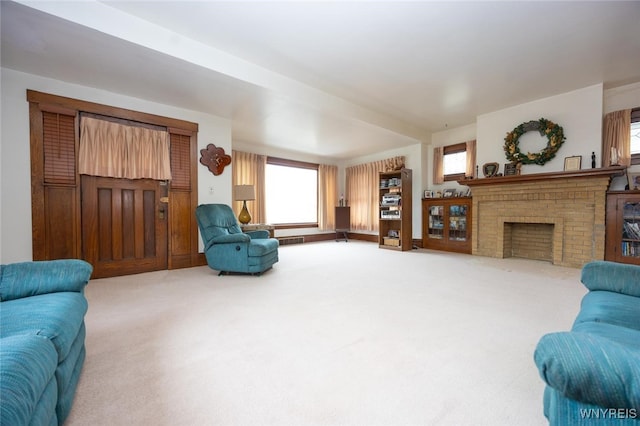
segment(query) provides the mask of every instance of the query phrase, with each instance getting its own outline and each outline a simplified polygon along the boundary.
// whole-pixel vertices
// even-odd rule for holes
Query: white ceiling
[[[17,2],[1,1],[1,63],[4,67],[221,116],[232,120],[234,140],[338,159],[346,159],[425,141],[432,132],[474,123],[477,115],[600,83],[609,88],[640,81],[640,1],[610,2],[445,2],[231,1],[151,1]]]

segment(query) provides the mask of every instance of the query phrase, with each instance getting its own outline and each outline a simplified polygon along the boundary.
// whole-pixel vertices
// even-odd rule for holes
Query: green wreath
[[[518,126],[512,131],[507,133],[505,138],[504,149],[507,159],[513,163],[545,165],[545,163],[554,158],[557,152],[564,142],[565,138],[562,127],[549,120],[542,118],[540,120],[523,123]],[[521,152],[519,146],[519,139],[525,132],[537,130],[541,136],[546,136],[548,140],[547,147],[538,153],[533,153],[527,152],[526,155]]]

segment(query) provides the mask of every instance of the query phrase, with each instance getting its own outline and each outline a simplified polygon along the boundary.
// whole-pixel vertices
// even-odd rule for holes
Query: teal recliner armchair
[[[204,245],[204,251],[208,264],[212,269],[220,271],[219,275],[230,273],[244,273],[258,275],[272,267],[278,260],[278,249],[279,243],[277,239],[269,237],[268,231],[259,230],[244,233],[241,229],[231,208],[224,204],[206,204],[196,207],[196,216]]]

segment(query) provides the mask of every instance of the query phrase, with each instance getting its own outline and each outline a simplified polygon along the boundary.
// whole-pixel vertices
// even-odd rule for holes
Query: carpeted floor
[[[531,357],[537,341],[544,333],[569,329],[586,291],[578,280],[581,271],[523,259],[497,259],[424,250],[401,252],[379,249],[376,244],[354,241],[337,243],[332,241],[280,247],[280,262],[262,276],[219,276],[207,266],[91,281],[86,291],[89,302],[87,325],[87,358],[68,425],[545,425],[541,406],[543,386]]]

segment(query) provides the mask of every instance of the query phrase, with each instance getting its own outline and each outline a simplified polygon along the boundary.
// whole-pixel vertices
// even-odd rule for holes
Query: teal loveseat
[[[85,331],[84,318],[88,305],[83,292],[92,272],[92,265],[80,260],[56,260],[0,265],[0,426],[43,425],[61,425],[69,415],[85,357]]]
[[[582,270],[581,281],[589,291],[582,299],[580,311],[570,331],[547,334],[540,339],[535,350],[534,359],[542,378],[547,384],[544,394],[544,413],[550,424],[567,426],[578,425],[619,425],[623,426],[640,425],[640,266],[603,261],[595,261],[585,265]]]
[[[204,251],[209,267],[218,271],[220,275],[231,272],[258,275],[272,267],[278,260],[278,251],[279,243],[277,239],[269,237],[269,233],[265,230],[250,231],[243,233],[231,208],[224,204],[203,204],[196,207],[196,216],[204,246]]]

